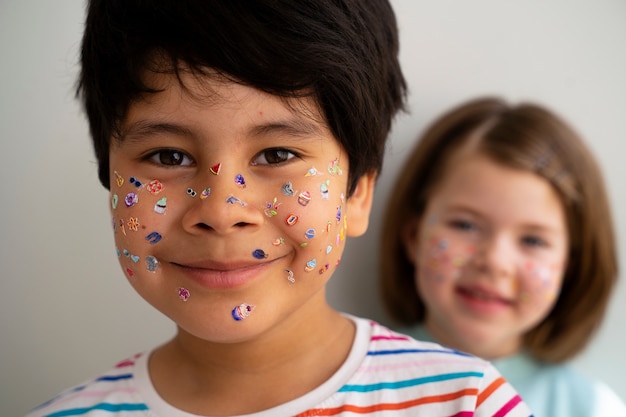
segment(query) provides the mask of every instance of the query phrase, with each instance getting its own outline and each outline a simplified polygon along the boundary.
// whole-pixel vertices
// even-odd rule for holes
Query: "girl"
[[[511,106],[497,98],[482,98],[467,103],[445,114],[428,129],[407,161],[386,212],[382,243],[381,278],[383,301],[392,318],[404,326],[403,331],[418,339],[432,340],[491,360],[528,403],[535,415],[541,417],[626,415],[626,407],[607,386],[578,374],[564,363],[584,348],[600,324],[617,277],[617,263],[610,209],[601,173],[590,151],[572,129],[550,111],[533,104]]]

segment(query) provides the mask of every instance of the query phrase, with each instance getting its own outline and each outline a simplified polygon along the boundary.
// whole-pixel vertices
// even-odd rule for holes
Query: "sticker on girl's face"
[[[288,277],[287,278],[290,283],[293,284],[295,283],[294,272],[288,269],[284,271],[286,271],[288,275]]]
[[[244,303],[241,304],[233,308],[231,312],[232,316],[236,321],[240,321],[246,319],[251,313],[254,310],[255,306]]]
[[[244,208],[247,204],[238,198],[232,195],[229,195],[226,200],[226,203],[232,205],[236,204],[240,204]]]
[[[283,245],[285,241],[284,238],[280,237],[271,242],[273,246],[281,246]]]
[[[320,191],[322,198],[327,199],[329,199],[329,189],[328,187],[330,183],[331,182],[327,180],[326,182],[321,183],[320,187]]]
[[[339,165],[339,160],[337,157],[336,159],[330,162],[328,168],[328,172],[332,175],[340,175],[342,174],[342,170],[340,166]]]
[[[285,220],[285,223],[290,226],[292,226],[296,224],[299,218],[298,216],[294,214],[289,214]]]
[[[145,237],[145,239],[150,242],[149,243],[154,245],[155,244],[159,242],[162,238],[162,235],[157,232],[152,232]]]
[[[305,177],[318,175],[318,172],[316,168],[314,167],[313,167],[306,171]]]
[[[154,272],[157,270],[159,262],[158,261],[156,257],[152,256],[147,256],[145,260],[147,269],[150,272]]]
[[[311,259],[313,260],[308,261],[305,266],[305,271],[308,272],[312,271],[316,267],[317,263],[316,259]]]
[[[206,199],[211,193],[211,189],[209,188],[205,188],[201,193],[200,198],[202,199]]]
[[[252,252],[253,257],[260,260],[262,259],[266,259],[269,255],[266,253],[261,249],[257,249]]]
[[[129,182],[137,188],[141,188],[143,185],[141,182],[134,177],[132,175],[129,179]]]
[[[131,268],[127,267],[126,270],[127,275],[131,278],[134,278],[135,273],[134,272]]]
[[[276,197],[275,197],[272,202],[266,202],[266,206],[264,211],[266,216],[271,217],[275,216],[278,214],[278,210],[281,204],[281,203],[278,202]]]
[[[187,194],[191,196],[192,197],[196,197],[197,194],[196,191],[191,188],[188,188],[187,190]]]
[[[116,176],[116,182],[118,187],[120,187],[122,186],[124,182],[124,178],[116,171],[114,171],[114,175]]]
[[[219,175],[219,173],[221,169],[221,163],[218,163],[216,164],[210,168],[210,172],[214,174],[215,175]]]
[[[117,208],[119,200],[119,198],[117,194],[113,194],[111,198],[111,205],[114,210]]]
[[[241,188],[245,188],[246,186],[245,180],[242,174],[237,174],[235,177],[235,183]]]
[[[140,227],[139,219],[137,218],[130,217],[127,222],[127,226],[129,230],[134,231],[138,231],[139,225]]]
[[[315,237],[315,230],[311,228],[305,231],[305,236],[307,239],[311,239]]]
[[[310,202],[311,200],[311,196],[310,192],[306,191],[304,191],[300,193],[298,197],[298,203],[303,206],[307,206]]]

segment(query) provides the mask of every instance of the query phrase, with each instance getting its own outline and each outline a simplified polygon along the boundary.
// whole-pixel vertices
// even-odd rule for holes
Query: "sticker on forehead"
[[[114,171],[114,175],[116,176],[116,182],[118,187],[120,187],[122,186],[124,182],[124,178],[116,171]]]
[[[156,202],[154,208],[154,212],[158,213],[159,214],[164,214],[166,210],[167,197],[163,197]]]
[[[286,196],[293,196],[295,193],[293,186],[291,182],[286,182],[281,188],[281,192]]]
[[[219,173],[221,169],[221,163],[217,163],[210,168],[210,172],[214,174],[215,175],[219,175]]]
[[[239,321],[246,319],[251,313],[254,310],[255,306],[244,303],[240,304],[232,309],[231,314],[234,319],[234,320]]]
[[[179,287],[177,290],[178,295],[179,299],[185,302],[189,299],[190,295],[190,292],[186,289],[182,287]]]

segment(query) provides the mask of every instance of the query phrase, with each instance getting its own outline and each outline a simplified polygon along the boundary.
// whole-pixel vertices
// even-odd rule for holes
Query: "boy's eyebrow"
[[[317,136],[324,135],[319,125],[313,122],[309,122],[296,118],[289,119],[274,121],[253,126],[250,131],[251,135],[256,136],[270,135],[277,133],[283,133],[292,136]]]
[[[188,128],[182,125],[163,122],[154,122],[145,120],[141,120],[132,124],[124,129],[121,133],[122,139],[131,136],[138,138],[145,137],[161,133],[166,133],[175,134],[181,136],[192,136],[193,132]]]

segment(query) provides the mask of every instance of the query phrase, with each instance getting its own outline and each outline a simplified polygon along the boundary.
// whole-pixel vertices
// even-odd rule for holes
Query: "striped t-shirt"
[[[431,343],[418,341],[365,319],[348,316],[355,322],[357,329],[355,340],[348,358],[336,373],[323,384],[305,395],[270,409],[247,415],[248,417],[307,416],[380,416],[477,417],[486,416],[529,417],[531,413],[518,395],[491,364],[475,357]],[[63,417],[67,416],[112,417],[193,417],[194,415],[175,408],[160,398],[150,381],[147,364],[150,353],[146,352],[122,362],[111,370],[83,384],[68,390],[33,410],[27,417]]]

